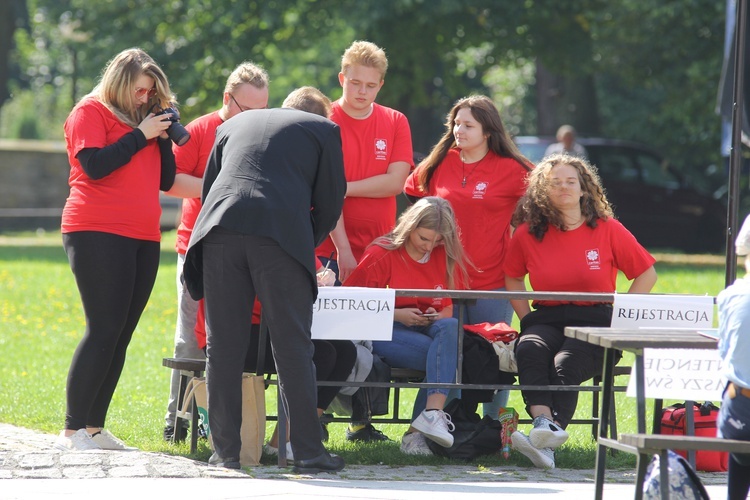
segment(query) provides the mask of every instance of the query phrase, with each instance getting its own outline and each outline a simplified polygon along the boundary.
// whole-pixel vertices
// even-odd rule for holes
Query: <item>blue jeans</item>
[[[373,341],[373,352],[382,357],[387,364],[393,367],[426,371],[425,383],[451,383],[455,382],[457,363],[457,320],[453,318],[445,318],[434,321],[431,325],[423,327],[408,327],[399,322],[394,322],[392,341]],[[420,389],[414,404],[412,420],[418,416],[425,408],[427,396],[436,393],[448,395],[449,389]]]
[[[486,322],[494,324],[495,323],[504,322],[509,325],[511,324],[514,312],[509,300],[503,299],[478,299],[475,304],[471,305],[462,304],[464,324],[476,324]],[[510,391],[504,390],[495,392],[493,401],[483,403],[483,414],[489,416],[494,419],[497,419],[500,408],[507,406]],[[458,319],[459,305],[454,305],[454,317]],[[505,288],[499,288],[492,291],[505,291]],[[460,397],[460,390],[457,395],[453,394],[451,396]]]
[[[739,394],[734,398],[730,399],[728,391],[725,391],[717,423],[718,431],[717,435],[721,438],[750,441],[750,398]],[[728,484],[728,500],[746,498],[750,487],[750,454],[743,454],[731,453],[729,460],[729,468],[727,480]]]

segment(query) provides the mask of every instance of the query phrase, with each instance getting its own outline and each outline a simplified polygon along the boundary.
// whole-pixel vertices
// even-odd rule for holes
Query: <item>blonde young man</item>
[[[223,103],[220,109],[195,119],[185,127],[191,134],[191,140],[181,147],[174,147],[177,172],[174,185],[166,194],[184,199],[176,246],[177,254],[177,278],[178,316],[175,334],[174,358],[205,359],[204,351],[197,344],[195,330],[198,302],[192,299],[183,285],[183,266],[188,244],[196,219],[201,208],[201,191],[207,160],[214,144],[215,133],[218,126],[239,113],[253,109],[263,109],[267,107],[269,95],[269,77],[264,69],[250,62],[242,62],[228,77],[223,94]],[[187,428],[175,429],[175,413],[177,408],[179,373],[173,370],[167,410],[165,418],[164,439],[168,441],[183,441],[187,434]]]
[[[413,154],[410,127],[404,114],[374,102],[383,85],[388,63],[384,50],[371,42],[355,41],[343,54],[339,79],[343,92],[342,97],[334,103],[331,120],[340,126],[342,139],[347,190],[342,216],[330,237],[317,249],[316,254],[324,263],[334,255],[330,268],[337,272],[339,281],[343,282],[355,268],[365,249],[374,239],[390,232],[396,221],[396,195],[402,192],[405,181],[413,164]],[[368,441],[388,439],[369,424],[357,424],[347,432],[347,439]]]

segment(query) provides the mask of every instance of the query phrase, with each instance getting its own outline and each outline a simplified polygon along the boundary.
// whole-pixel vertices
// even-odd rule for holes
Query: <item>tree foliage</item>
[[[27,0],[31,31],[16,30],[14,57],[21,71],[11,77],[10,86],[19,96],[3,108],[3,123],[9,113],[21,114],[24,88],[33,93],[49,110],[46,126],[57,127],[74,101],[92,88],[106,62],[122,49],[138,45],[154,57],[165,70],[176,93],[185,121],[218,107],[227,74],[240,62],[249,59],[266,67],[271,77],[271,106],[278,106],[289,91],[300,85],[315,85],[333,98],[341,96],[337,77],[342,51],[355,39],[367,39],[385,48],[390,66],[378,102],[401,109],[410,119],[416,149],[426,152],[443,130],[444,117],[455,100],[470,93],[485,93],[496,98],[504,119],[514,133],[548,133],[562,122],[571,122],[584,132],[646,142],[663,151],[679,165],[703,165],[718,161],[719,121],[714,110],[723,50],[724,5],[714,0],[522,0],[504,3],[493,0],[391,0],[379,3],[348,0],[117,0]]]

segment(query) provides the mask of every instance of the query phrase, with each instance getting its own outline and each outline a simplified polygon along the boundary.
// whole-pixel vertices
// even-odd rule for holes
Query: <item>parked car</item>
[[[578,138],[578,142],[586,148],[590,162],[597,167],[609,200],[613,206],[615,215],[636,237],[640,243],[650,250],[672,249],[690,253],[710,252],[719,253],[724,251],[727,214],[726,207],[708,193],[704,193],[688,185],[681,173],[671,165],[656,151],[644,145],[632,142],[600,138]],[[553,137],[518,136],[514,139],[522,153],[536,164],[541,160],[548,145],[556,141]]]

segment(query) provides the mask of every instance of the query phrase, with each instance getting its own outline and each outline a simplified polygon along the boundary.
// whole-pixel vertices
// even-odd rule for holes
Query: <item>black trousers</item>
[[[86,324],[85,332],[73,356],[67,379],[65,429],[77,430],[87,426],[103,428],[110,403],[124,365],[127,348],[152,290],[158,270],[160,251],[159,242],[139,240],[108,233],[88,231],[63,234],[63,243],[82,301]]]
[[[252,308],[256,295],[263,305],[264,317],[267,321],[284,404],[290,421],[290,438],[296,459],[311,459],[326,452],[321,442],[321,430],[317,414],[316,379],[311,336],[312,311],[314,292],[312,280],[304,266],[290,256],[273,239],[228,231],[219,227],[212,230],[203,240],[203,272],[207,328],[207,375],[209,419],[216,454],[225,459],[237,459],[241,448],[240,432],[241,422],[241,377],[250,338],[246,333],[252,319]]]
[[[564,330],[566,326],[580,326],[605,327],[611,324],[612,307],[607,305],[588,306],[563,305],[551,307],[541,307],[531,312],[521,320],[521,332],[516,348],[519,381],[520,385],[578,385],[602,372],[604,352],[602,348],[576,339],[565,337]],[[548,406],[561,427],[565,428],[573,417],[577,405],[578,391],[522,391],[527,410],[534,405]]]

